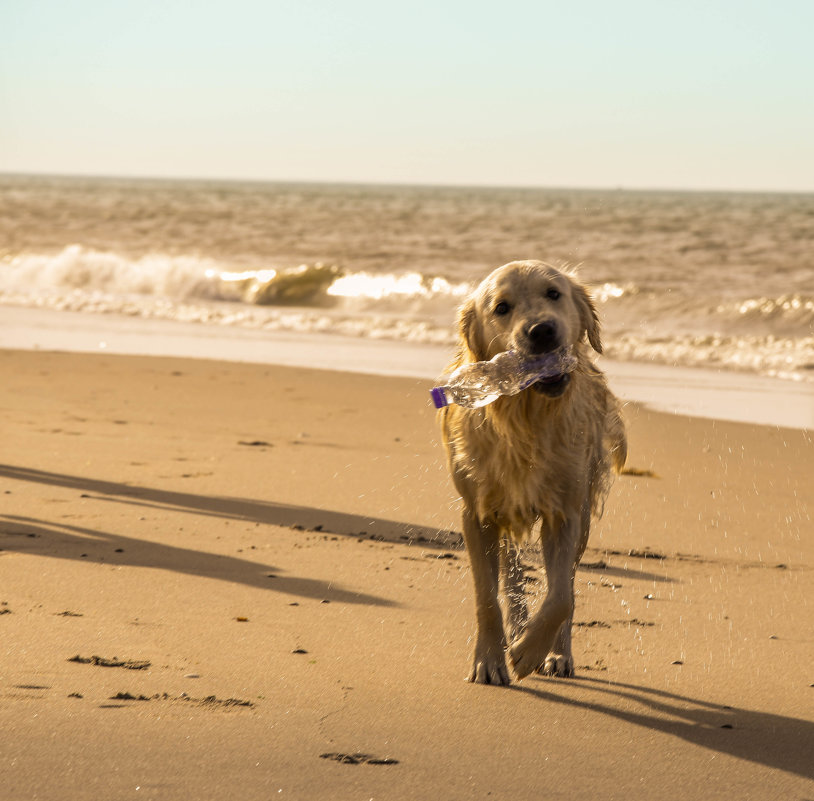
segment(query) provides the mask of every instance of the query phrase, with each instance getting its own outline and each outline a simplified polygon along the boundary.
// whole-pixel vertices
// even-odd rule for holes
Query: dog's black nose
[[[559,339],[556,325],[552,322],[540,322],[530,327],[527,332],[527,336],[533,353],[547,353],[552,351],[559,347]]]

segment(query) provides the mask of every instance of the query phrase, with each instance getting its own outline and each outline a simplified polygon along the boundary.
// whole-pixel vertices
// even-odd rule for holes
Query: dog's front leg
[[[472,670],[467,680],[477,683],[501,685],[508,685],[510,681],[506,665],[504,652],[506,644],[501,611],[498,598],[500,546],[498,528],[493,524],[482,522],[466,507],[463,516],[464,537],[470,561],[474,585],[477,622],[477,635]]]
[[[570,628],[574,607],[573,579],[575,566],[581,551],[581,527],[579,517],[575,516],[562,522],[558,528],[551,528],[543,534],[543,550],[548,588],[545,598],[540,608],[529,621],[525,633],[509,648],[509,660],[519,680],[544,666],[556,638],[560,647],[567,651],[563,656],[563,675],[571,675],[573,671],[573,663],[570,652]],[[566,663],[570,663],[570,674],[566,669]],[[568,632],[562,631],[567,626]]]
[[[572,609],[568,617],[559,630],[551,652],[547,656],[544,664],[539,670],[544,675],[569,678],[574,676],[574,662],[572,652],[571,638],[573,621],[573,602]],[[571,596],[574,597],[574,578],[577,566],[581,559],[589,538],[591,519],[590,508],[586,500],[583,510],[581,528],[578,548],[571,571]],[[553,548],[546,549],[545,541],[543,547],[546,564],[556,559],[556,555]]]

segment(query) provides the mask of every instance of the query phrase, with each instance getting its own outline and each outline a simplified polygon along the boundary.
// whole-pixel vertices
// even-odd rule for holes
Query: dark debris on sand
[[[319,758],[335,761],[341,764],[357,765],[361,764],[380,765],[394,765],[399,764],[398,760],[390,758],[380,758],[369,754],[359,753],[350,754],[330,752],[321,754]]]
[[[152,662],[145,660],[121,660],[116,657],[110,659],[94,655],[90,657],[84,657],[77,655],[66,661],[84,664],[90,664],[105,667],[118,667],[131,670],[147,670],[150,666]]]

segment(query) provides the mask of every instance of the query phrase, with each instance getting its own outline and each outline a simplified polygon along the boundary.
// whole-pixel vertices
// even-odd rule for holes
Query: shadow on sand
[[[814,722],[736,707],[724,706],[671,693],[666,691],[623,683],[580,677],[575,679],[561,680],[549,678],[541,679],[537,686],[513,686],[513,690],[525,693],[546,702],[566,705],[589,710],[658,732],[671,735],[704,748],[814,780],[814,761],[810,747],[814,741]],[[577,699],[542,687],[542,681],[546,687],[577,688],[596,693],[596,700]]]
[[[308,597],[364,604],[393,605],[392,601],[312,579],[284,575],[280,568],[245,559],[159,543],[64,523],[17,516],[0,516],[0,548],[69,559],[103,559],[106,563],[163,569]],[[76,490],[89,500],[105,503],[118,503],[161,511],[184,512],[227,519],[314,530],[340,535],[406,543],[421,543],[423,547],[454,547],[458,535],[394,521],[255,500],[184,493],[0,464],[0,477]]]

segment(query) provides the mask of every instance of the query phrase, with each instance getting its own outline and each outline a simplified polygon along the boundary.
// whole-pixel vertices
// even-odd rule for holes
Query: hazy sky
[[[307,180],[556,186],[766,189],[814,191],[814,2],[810,0],[567,0],[526,2],[333,0],[0,0],[0,171]]]

